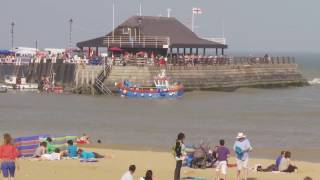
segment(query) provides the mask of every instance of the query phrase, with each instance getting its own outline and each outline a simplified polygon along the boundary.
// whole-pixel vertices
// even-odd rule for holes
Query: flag
[[[194,15],[201,15],[203,13],[201,9],[202,8],[193,8],[192,10]]]

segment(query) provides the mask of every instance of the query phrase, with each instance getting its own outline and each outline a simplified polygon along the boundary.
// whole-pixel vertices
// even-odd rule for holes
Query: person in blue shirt
[[[237,164],[237,180],[240,180],[240,175],[242,170],[244,170],[244,179],[247,180],[248,176],[248,170],[249,154],[252,150],[253,149],[251,145],[249,140],[247,139],[245,134],[242,132],[240,132],[236,138],[238,138],[237,139],[234,145],[233,150],[235,151]]]
[[[93,159],[104,158],[104,156],[99,154],[95,152],[84,151],[83,149],[78,149],[77,153],[81,160],[82,159]]]
[[[77,151],[78,149],[76,145],[75,146],[72,140],[68,140],[67,143],[68,144],[67,151],[68,157],[72,158],[76,158],[78,155]]]

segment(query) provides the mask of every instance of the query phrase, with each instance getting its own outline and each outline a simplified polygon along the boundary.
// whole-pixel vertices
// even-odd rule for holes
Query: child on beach
[[[47,143],[47,151],[45,151],[49,154],[53,153],[55,150],[56,149],[52,142],[52,138],[48,137],[47,138],[45,142]]]
[[[19,154],[17,149],[12,143],[12,139],[10,134],[6,133],[5,135],[4,133],[4,144],[0,147],[0,151],[1,167],[2,172],[4,179],[13,180],[14,180],[16,167],[17,167],[18,170],[19,168],[17,161],[18,154]]]
[[[45,154],[41,156],[41,159],[44,160],[54,161],[55,160],[61,160],[63,155],[63,152],[62,154],[59,148],[56,148],[53,153],[49,154]]]
[[[135,174],[136,166],[134,165],[130,165],[129,168],[129,170],[123,174],[120,180],[133,180],[134,179],[133,176],[134,172]]]
[[[220,180],[221,173],[224,179],[225,180],[226,180],[227,171],[228,165],[227,161],[230,154],[229,148],[225,147],[225,142],[224,140],[220,140],[219,144],[220,144],[216,151],[217,160],[216,175],[217,178],[216,179]]]
[[[38,148],[37,147],[33,156],[33,158],[39,158],[46,153],[47,143],[45,142],[41,142],[39,147]]]
[[[176,166],[174,174],[174,180],[180,180],[181,169],[182,167],[182,163],[186,156],[186,152],[185,149],[186,149],[184,144],[185,138],[185,134],[183,133],[179,133],[177,138],[175,148],[174,147],[175,154]]]
[[[156,179],[153,174],[152,170],[147,170],[145,177],[141,177],[140,180],[156,180]]]
[[[81,160],[82,159],[96,159],[103,158],[106,157],[95,152],[84,151],[83,149],[78,149],[77,153]]]
[[[68,145],[67,150],[67,154],[69,158],[76,158],[78,155],[77,151],[78,149],[76,145],[75,146],[72,140],[68,140],[67,143]]]

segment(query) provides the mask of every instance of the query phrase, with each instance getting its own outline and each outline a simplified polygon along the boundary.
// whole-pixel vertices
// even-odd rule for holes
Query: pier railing
[[[188,57],[186,58],[184,57],[168,59],[146,58],[139,58],[124,60],[120,60],[123,62],[127,61],[126,65],[139,66],[168,66],[166,65],[175,66],[214,66],[237,65],[248,65],[271,64],[296,64],[295,59],[294,57],[217,57],[212,56],[208,57]],[[116,63],[119,65],[124,65],[121,63]]]
[[[166,36],[106,36],[103,42],[108,48],[110,47],[129,48],[168,48],[170,44],[170,38]]]

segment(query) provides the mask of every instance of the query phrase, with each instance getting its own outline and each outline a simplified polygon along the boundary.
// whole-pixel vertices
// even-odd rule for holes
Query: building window
[[[128,35],[130,30],[130,28],[123,28],[123,34],[124,34]]]

